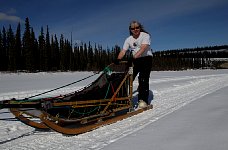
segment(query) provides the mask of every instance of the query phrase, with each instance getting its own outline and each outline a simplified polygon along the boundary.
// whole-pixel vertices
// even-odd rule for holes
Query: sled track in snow
[[[23,124],[18,121],[14,122],[10,121],[0,121],[0,150],[9,149],[30,149],[62,149],[66,150],[71,149],[83,150],[100,149],[104,148],[105,146],[118,140],[141,129],[166,115],[182,107],[187,104],[200,98],[201,97],[214,92],[224,87],[228,86],[228,74],[219,74],[217,75],[191,76],[186,76],[174,78],[166,78],[154,80],[152,79],[150,83],[153,92],[154,98],[152,102],[154,106],[154,109],[147,111],[135,116],[126,119],[113,124],[102,127],[90,132],[75,136],[64,136],[58,133],[54,132],[47,132],[35,131],[34,129]]]

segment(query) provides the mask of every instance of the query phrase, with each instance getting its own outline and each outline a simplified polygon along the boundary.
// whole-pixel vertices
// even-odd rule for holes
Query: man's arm
[[[147,44],[142,44],[140,50],[132,57],[135,58],[139,58],[145,51],[145,49],[146,51],[149,45]]]

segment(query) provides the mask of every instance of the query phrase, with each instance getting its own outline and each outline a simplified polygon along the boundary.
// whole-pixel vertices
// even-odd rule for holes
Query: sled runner
[[[74,135],[90,131],[104,125],[113,123],[117,121],[137,114],[154,107],[150,105],[142,109],[134,110],[132,105],[133,75],[133,71],[132,67],[129,63],[121,61],[119,65],[111,64],[105,68],[96,80],[87,86],[83,88],[72,93],[56,96],[58,97],[52,97],[40,98],[34,99],[34,97],[21,100],[11,99],[13,100],[5,100],[0,102],[0,108],[10,108],[10,112],[19,120],[27,125],[31,126],[38,129],[51,129],[63,134]]]

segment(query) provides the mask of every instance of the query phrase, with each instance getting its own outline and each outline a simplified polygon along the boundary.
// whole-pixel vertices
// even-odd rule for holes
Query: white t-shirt
[[[139,57],[152,56],[152,52],[150,46],[150,36],[149,34],[144,32],[140,32],[140,34],[138,38],[136,40],[132,35],[127,38],[126,39],[123,46],[123,50],[131,50],[133,54],[133,55],[137,53],[137,50],[138,52],[142,44],[147,44],[149,45],[147,49],[146,48],[145,52]]]

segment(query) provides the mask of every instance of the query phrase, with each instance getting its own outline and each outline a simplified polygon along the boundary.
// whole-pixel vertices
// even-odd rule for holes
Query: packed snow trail
[[[168,114],[182,107],[187,104],[200,98],[210,93],[212,93],[224,87],[228,87],[228,74],[214,74],[212,75],[185,76],[177,77],[171,77],[156,79],[151,78],[150,83],[150,88],[153,92],[153,95],[150,96],[154,98],[153,99],[152,104],[154,105],[154,109],[144,112],[140,114],[123,120],[113,124],[102,127],[90,132],[75,136],[64,136],[60,134],[53,131],[47,132],[36,131],[36,130],[23,124],[18,121],[0,121],[0,150],[7,149],[36,149],[51,149],[78,150],[105,149],[105,146],[118,140],[128,135],[138,131],[149,125],[155,121]],[[134,82],[134,90],[137,86],[137,82]]]

